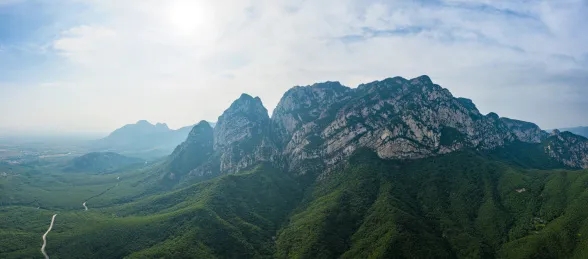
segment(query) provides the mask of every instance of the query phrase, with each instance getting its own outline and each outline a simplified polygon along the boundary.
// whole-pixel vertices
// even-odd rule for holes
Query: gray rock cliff
[[[275,160],[275,156],[278,154],[277,149],[271,139],[270,124],[270,119],[267,111],[258,96],[254,98],[244,93],[220,116],[214,130],[214,150],[219,155],[220,163],[220,171],[224,173],[232,173],[264,161],[270,162]]]
[[[304,174],[311,171],[326,171],[343,161],[355,151],[361,148],[369,148],[385,159],[415,159],[444,154],[467,148],[483,151],[496,149],[518,141],[545,146],[545,151],[553,158],[570,167],[588,168],[588,139],[568,133],[555,133],[551,136],[533,123],[499,117],[496,113],[481,114],[472,101],[465,98],[456,98],[446,89],[432,82],[428,76],[421,76],[410,80],[400,77],[395,77],[360,85],[356,88],[345,87],[338,82],[327,82],[306,86],[297,86],[286,92],[275,109],[271,118],[259,98],[243,94],[220,116],[214,130],[207,124],[206,128],[197,125],[186,141],[175,151],[200,149],[205,159],[194,154],[196,160],[207,162],[179,163],[189,165],[191,175],[219,174],[230,174],[262,162],[269,162],[296,174]],[[182,146],[190,144],[198,146],[191,149]]]
[[[504,117],[499,119],[516,135],[518,139],[524,142],[535,143],[539,143],[546,139],[549,135],[548,133],[542,130],[534,123],[516,120]]]
[[[552,133],[543,143],[545,151],[549,156],[561,162],[570,167],[577,168],[588,168],[588,139],[582,136],[576,135],[570,132],[561,132],[555,129]]]

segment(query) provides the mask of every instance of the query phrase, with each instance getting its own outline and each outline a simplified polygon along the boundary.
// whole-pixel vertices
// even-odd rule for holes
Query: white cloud
[[[70,68],[58,79],[74,87],[57,88],[62,95],[47,103],[59,123],[99,129],[111,129],[121,124],[143,119],[166,122],[177,127],[205,119],[214,120],[242,92],[260,96],[270,111],[274,108],[282,94],[293,85],[311,84],[317,81],[338,80],[351,86],[396,75],[407,77],[429,74],[434,81],[451,90],[455,95],[471,97],[483,112],[496,111],[501,115],[534,121],[545,127],[565,126],[588,123],[580,107],[588,110],[588,102],[579,100],[578,93],[587,94],[579,85],[587,83],[586,78],[572,76],[578,73],[587,73],[588,35],[581,33],[582,25],[588,21],[588,8],[583,1],[467,1],[447,0],[437,4],[425,4],[412,1],[386,1],[324,0],[320,1],[252,0],[245,1],[213,0],[183,1],[132,0],[126,1],[68,0],[83,2],[104,15],[105,19],[93,19],[60,33],[50,46],[68,62],[61,64]],[[64,98],[77,98],[83,104],[75,110],[55,108]]]
[[[102,27],[82,25],[67,30],[61,33],[60,37],[54,41],[52,46],[58,53],[63,55],[72,62],[78,65],[89,66],[103,66],[108,63],[111,69],[112,65],[118,62],[112,54],[119,53],[119,51],[124,51],[124,47],[120,45],[120,40],[115,30]]]

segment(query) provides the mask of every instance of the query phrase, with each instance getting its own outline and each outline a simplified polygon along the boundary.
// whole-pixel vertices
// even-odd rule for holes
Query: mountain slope
[[[565,258],[575,254],[588,255],[581,244],[586,241],[584,226],[588,227],[587,214],[575,207],[583,202],[588,192],[582,185],[588,178],[587,172],[559,171],[540,171],[513,167],[470,151],[417,160],[401,161],[388,161],[380,159],[373,152],[364,150],[352,157],[346,167],[330,177],[316,183],[306,201],[292,217],[290,223],[280,232],[277,242],[277,258],[492,258],[505,256],[509,258],[530,258],[540,255],[544,258]],[[534,247],[529,250],[526,245]]]
[[[213,158],[214,153],[213,146],[213,129],[206,121],[202,121],[192,128],[192,129],[186,140],[181,145],[177,146],[173,153],[169,156],[168,163],[165,164],[165,169],[169,171],[166,178],[174,182],[187,175],[194,174],[193,169],[200,168],[199,176],[212,176],[216,175],[218,170]]]
[[[301,194],[299,186],[292,178],[268,165],[261,165],[253,170],[236,174],[224,176],[165,194],[156,195],[131,203],[102,210],[100,214],[59,213],[59,220],[51,233],[51,245],[46,248],[52,258],[257,258],[271,258],[275,252],[272,237],[285,220],[290,210],[296,206]],[[16,254],[14,258],[23,257]]]

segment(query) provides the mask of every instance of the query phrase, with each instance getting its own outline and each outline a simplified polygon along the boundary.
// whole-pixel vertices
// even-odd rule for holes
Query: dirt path
[[[88,210],[88,206],[87,208],[86,203],[85,201],[82,205],[83,205],[86,211]]]
[[[47,235],[51,230],[54,224],[55,218],[57,215],[58,214],[54,214],[52,217],[51,223],[47,231],[42,237],[43,241],[43,244],[41,248],[41,252],[42,252],[46,259],[49,259],[49,257],[45,251],[46,243],[46,237]]]

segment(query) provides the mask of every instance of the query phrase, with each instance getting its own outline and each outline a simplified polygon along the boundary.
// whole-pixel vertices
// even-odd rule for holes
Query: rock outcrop
[[[588,140],[571,134],[558,134],[551,136],[533,123],[499,117],[496,113],[481,114],[471,100],[464,98],[456,98],[446,89],[432,82],[427,75],[408,80],[398,76],[361,85],[352,89],[335,82],[318,83],[310,86],[297,86],[286,92],[275,109],[271,119],[259,98],[244,94],[231,105],[219,118],[215,128],[200,129],[203,136],[194,152],[201,149],[208,162],[185,162],[193,175],[234,173],[261,162],[270,162],[293,173],[302,174],[311,171],[327,171],[362,147],[372,149],[383,159],[415,159],[444,154],[467,148],[481,150],[492,150],[518,141],[545,145],[545,150],[553,158],[570,167],[587,168]],[[186,150],[183,143],[176,151]],[[186,142],[190,143],[195,137],[189,137]],[[170,158],[179,157],[175,151]]]
[[[277,149],[271,140],[270,121],[267,110],[263,105],[259,97],[254,98],[244,93],[220,116],[214,130],[214,151],[219,154],[220,164],[220,171],[224,173],[232,173],[264,161],[273,161],[277,153]]]
[[[524,142],[535,143],[540,143],[550,135],[548,133],[542,130],[534,123],[516,120],[504,117],[500,119],[509,129],[512,132],[516,135],[518,139]]]
[[[225,174],[235,173],[261,162],[277,162],[278,150],[272,139],[270,119],[267,111],[259,98],[243,94],[220,116],[214,128],[207,121],[202,121],[193,128],[185,142],[178,146],[169,157],[166,166],[166,174],[168,179],[177,179],[185,177],[211,177],[220,173]]]
[[[396,77],[361,85],[354,89],[344,87],[337,83],[316,84],[308,87],[296,87],[288,91],[277,106],[272,119],[273,124],[283,132],[283,154],[288,162],[288,170],[303,172],[315,168],[318,160],[320,169],[338,163],[359,148],[366,147],[375,150],[380,157],[391,159],[412,159],[447,153],[464,148],[491,149],[512,141],[519,137],[495,114],[481,115],[471,100],[463,98],[454,98],[449,91],[435,84],[426,75],[410,80]]]
[[[550,136],[543,142],[545,151],[548,155],[556,160],[561,162],[567,166],[574,168],[588,168],[588,138],[574,134],[570,132],[561,132],[558,130],[554,130]]]

